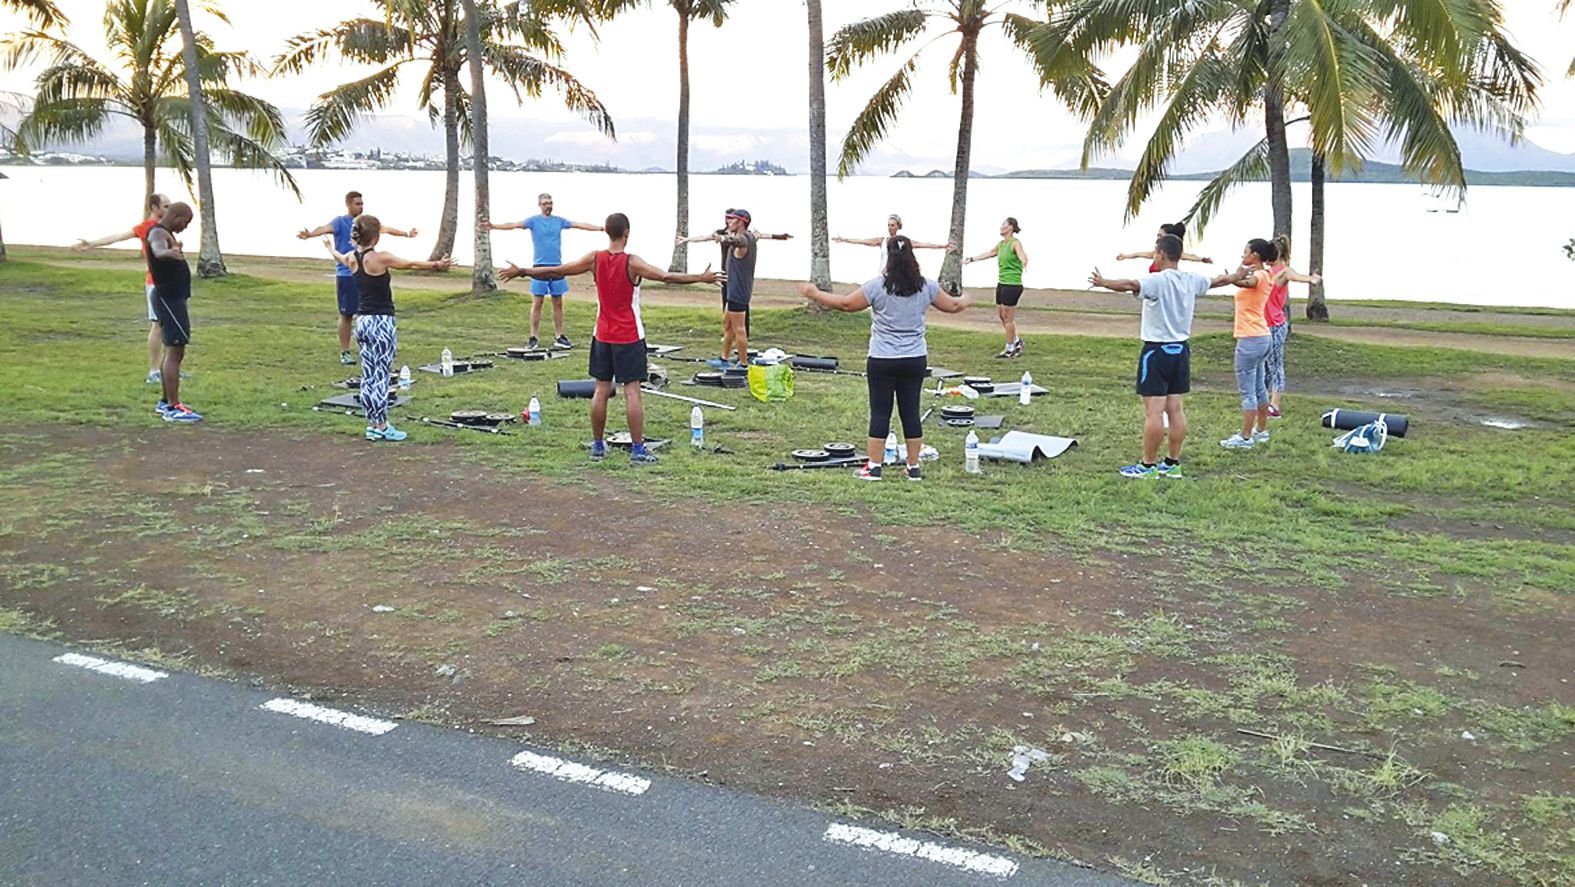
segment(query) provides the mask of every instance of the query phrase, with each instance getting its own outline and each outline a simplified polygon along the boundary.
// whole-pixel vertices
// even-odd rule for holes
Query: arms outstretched
[[[1276,276],[1275,283],[1280,284],[1288,282],[1294,282],[1306,284],[1318,284],[1322,282],[1322,274],[1305,275],[1286,265]]]
[[[367,252],[364,257],[369,260],[368,265],[369,273],[381,273],[379,269],[446,271],[454,265],[452,258],[447,256],[435,261],[422,261],[405,259],[388,252],[375,250]],[[324,237],[322,243],[330,255],[340,264],[348,268],[353,268],[354,253],[339,253],[329,238]]]
[[[79,251],[106,246],[127,240],[138,239],[135,231],[128,229],[124,231],[93,240],[80,239],[70,248],[74,251]]]
[[[799,292],[807,299],[826,307],[847,312],[858,312],[870,307],[862,286],[850,293],[843,295],[838,295],[821,290],[812,283],[806,282],[799,285]],[[954,314],[961,312],[971,305],[971,297],[964,295],[955,295],[943,289],[936,296],[933,305],[943,313]]]
[[[965,265],[976,261],[980,261],[998,256],[1000,243],[998,243],[986,252],[976,256],[966,257],[963,261]]]
[[[311,229],[303,228],[297,232],[297,238],[303,240],[318,236],[333,234],[333,227],[331,223]],[[414,227],[407,230],[384,226],[381,229],[382,233],[393,236],[406,237],[415,237],[419,235],[418,229]]]
[[[550,279],[578,275],[589,271],[594,267],[596,252],[591,252],[574,261],[555,266],[538,266],[522,268],[510,261],[507,268],[499,273],[499,281],[505,281],[523,277]]]
[[[1138,259],[1153,259],[1154,249],[1144,251],[1137,251],[1126,253],[1121,253],[1116,257],[1116,261],[1122,261]],[[1207,264],[1213,264],[1212,258],[1199,256],[1189,253],[1183,252],[1180,258],[1185,261]]]
[[[1138,280],[1105,278],[1096,266],[1088,279],[1090,286],[1120,292],[1141,294],[1141,285]],[[1252,286],[1254,271],[1242,265],[1237,271],[1217,276],[1211,279],[1210,289],[1228,285],[1243,286]]]
[[[879,247],[885,238],[847,238],[838,236],[832,238],[832,242],[837,243],[874,247]]]

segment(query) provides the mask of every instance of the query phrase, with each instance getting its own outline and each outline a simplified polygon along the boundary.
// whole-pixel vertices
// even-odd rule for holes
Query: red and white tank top
[[[598,302],[598,309],[595,327],[595,339],[606,344],[630,344],[641,341],[645,336],[640,308],[640,287],[631,280],[629,269],[629,254],[622,252],[601,251],[596,254],[594,273]]]

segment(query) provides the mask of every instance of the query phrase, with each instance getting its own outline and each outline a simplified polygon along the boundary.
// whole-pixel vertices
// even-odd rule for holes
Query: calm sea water
[[[1442,213],[1417,185],[1330,185],[1326,275],[1331,299],[1375,298],[1575,308],[1575,266],[1560,248],[1575,233],[1575,224],[1566,224],[1572,192],[1564,188],[1475,187],[1459,214]],[[1025,282],[1034,287],[1082,288],[1091,267],[1139,275],[1144,262],[1115,263],[1114,254],[1149,247],[1158,224],[1178,217],[1188,208],[1202,183],[1174,182],[1134,222],[1122,224],[1125,183],[1112,181],[976,180],[969,185],[967,254],[983,252],[998,240],[998,225],[1008,215],[1018,218],[1030,260]],[[436,230],[443,197],[443,175],[435,171],[295,170],[305,200],[299,202],[263,175],[220,168],[214,172],[222,245],[226,252],[325,258],[319,244],[294,238],[301,226],[316,227],[343,211],[342,195],[353,188],[366,194],[366,209],[392,226],[421,228],[417,241],[385,240],[396,253],[424,259]],[[135,168],[5,167],[0,189],[0,217],[8,242],[61,245],[127,228],[139,219],[142,170]],[[672,175],[495,173],[492,178],[494,220],[518,219],[533,213],[538,192],[553,192],[559,215],[599,224],[609,212],[625,212],[632,220],[631,251],[664,266],[671,256],[676,182]],[[807,177],[697,176],[691,178],[691,227],[694,234],[719,227],[727,207],[749,208],[757,231],[794,233],[796,240],[763,244],[758,275],[802,280],[809,266]],[[908,235],[920,241],[945,241],[952,184],[947,180],[858,177],[829,184],[831,234],[860,238],[884,235],[886,214],[900,213]],[[1202,238],[1189,239],[1188,249],[1225,265],[1238,259],[1244,241],[1271,231],[1267,184],[1240,188]],[[873,248],[833,245],[832,271],[839,281],[861,281],[875,274],[878,254]],[[516,231],[493,233],[493,256],[525,264],[532,260],[528,234]],[[469,175],[463,178],[456,260],[468,264],[471,254]],[[566,258],[601,247],[606,240],[592,231],[564,234]],[[1304,270],[1308,186],[1296,188],[1299,253],[1293,263]],[[986,287],[994,282],[994,266],[979,262],[965,270],[966,284]],[[177,199],[189,199],[171,171],[159,170],[158,186]],[[709,244],[691,246],[691,269],[698,271],[716,253]],[[921,252],[928,273],[939,268],[941,253]]]

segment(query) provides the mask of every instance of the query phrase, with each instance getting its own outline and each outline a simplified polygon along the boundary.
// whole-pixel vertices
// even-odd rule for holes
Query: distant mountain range
[[[1523,170],[1502,171],[1467,168],[1466,177],[1468,185],[1507,185],[1553,187],[1575,187],[1575,171]],[[1359,171],[1349,171],[1328,177],[1331,182],[1352,183],[1420,183],[1418,179],[1396,164],[1368,160]],[[1074,170],[1022,170],[996,175],[990,178],[1025,179],[1067,179],[1126,180],[1131,177],[1131,170],[1111,168],[1091,168],[1086,171]],[[1305,182],[1310,180],[1312,151],[1302,148],[1291,151],[1292,181]],[[1171,180],[1207,181],[1215,176],[1218,170],[1170,175]]]

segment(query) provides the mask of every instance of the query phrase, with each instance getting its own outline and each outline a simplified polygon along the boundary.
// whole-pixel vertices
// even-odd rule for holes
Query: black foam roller
[[[839,365],[838,359],[834,357],[797,356],[791,359],[791,364],[794,368],[808,370],[837,370]]]
[[[560,398],[579,398],[588,399],[593,397],[596,385],[596,380],[588,379],[584,380],[562,380],[557,383],[557,393]],[[616,395],[617,386],[614,386],[613,395]]]
[[[1383,418],[1391,436],[1402,438],[1406,436],[1408,425],[1408,418],[1404,415],[1340,409],[1329,409],[1322,416],[1323,427],[1339,430],[1353,430]]]

